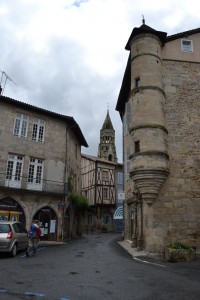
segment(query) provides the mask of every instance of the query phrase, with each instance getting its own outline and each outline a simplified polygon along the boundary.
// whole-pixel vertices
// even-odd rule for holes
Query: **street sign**
[[[118,195],[118,200],[125,200],[125,193],[123,192],[119,192]]]

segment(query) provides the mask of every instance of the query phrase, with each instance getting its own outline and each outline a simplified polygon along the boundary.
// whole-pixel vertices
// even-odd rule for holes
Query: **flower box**
[[[179,243],[177,247],[176,248],[176,244],[172,244],[168,245],[165,249],[165,259],[168,261],[173,262],[177,262],[190,261],[195,260],[196,256],[196,250],[189,246],[188,247],[183,245]]]

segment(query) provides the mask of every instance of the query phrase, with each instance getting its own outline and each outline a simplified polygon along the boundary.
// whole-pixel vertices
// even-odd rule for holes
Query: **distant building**
[[[82,175],[82,193],[89,201],[89,209],[86,223],[89,227],[99,231],[102,226],[106,226],[107,230],[111,231],[115,230],[114,226],[113,217],[114,211],[116,207],[116,195],[115,176],[115,172],[116,164],[107,160],[97,157],[89,155],[83,154],[82,155],[81,171]]]
[[[118,220],[113,219],[117,207],[119,206],[123,207],[123,165],[117,163],[117,158],[115,140],[115,133],[108,110],[100,134],[100,140],[98,153],[98,157],[82,154],[82,192],[89,200],[89,210],[86,225],[97,230],[105,226],[108,231],[123,231],[123,219],[118,216]],[[123,212],[121,214],[122,217]]]
[[[119,112],[123,122],[123,132],[125,180],[125,240],[132,240],[132,246],[141,249],[145,249],[148,253],[163,254],[165,246],[170,242],[179,241],[193,246],[200,252],[200,151],[199,135],[200,129],[200,104],[199,100],[200,88],[199,82],[200,66],[200,28],[169,36],[164,32],[155,30],[144,23],[138,28],[134,28],[127,42],[126,49],[130,52],[116,108]]]
[[[75,191],[81,194],[81,146],[88,146],[79,126],[73,118],[43,109],[0,95],[0,200],[0,219],[4,218],[11,220],[15,218],[28,226],[33,219],[38,219],[42,225],[42,239],[47,240],[58,240],[67,238],[72,234],[74,224],[71,223],[70,207],[67,196],[67,183],[70,176]]]
[[[109,113],[109,111],[107,111],[107,114],[105,119],[101,130],[100,131],[100,140],[98,153],[98,157],[117,163],[116,145],[115,144],[115,131],[112,124]]]

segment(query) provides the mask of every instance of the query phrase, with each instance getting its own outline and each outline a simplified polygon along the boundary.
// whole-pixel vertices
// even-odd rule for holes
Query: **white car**
[[[5,252],[9,253],[12,257],[16,256],[17,252],[21,250],[26,250],[28,245],[28,240],[27,231],[25,227],[21,222],[5,221],[0,221],[0,252]]]

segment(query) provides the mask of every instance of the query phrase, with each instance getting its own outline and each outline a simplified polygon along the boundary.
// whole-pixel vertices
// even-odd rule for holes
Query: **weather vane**
[[[143,16],[142,14],[142,23],[145,24],[144,14]]]
[[[0,94],[4,95],[3,94],[7,81],[8,80],[12,81],[16,86],[16,83],[7,75],[5,71],[1,71],[0,69],[1,74],[2,72],[0,83]],[[4,84],[3,82],[4,80]]]

